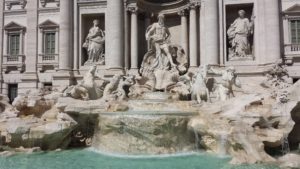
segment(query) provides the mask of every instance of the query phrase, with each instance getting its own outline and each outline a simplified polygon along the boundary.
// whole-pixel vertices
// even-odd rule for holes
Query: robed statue
[[[231,47],[229,49],[229,60],[241,59],[250,57],[254,57],[252,55],[251,45],[249,41],[251,35],[253,35],[254,31],[253,29],[254,25],[254,16],[252,16],[251,21],[251,23],[248,18],[245,17],[246,12],[243,10],[238,11],[239,16],[230,26],[227,32],[227,33]]]
[[[100,29],[99,24],[100,24],[99,20],[94,20],[93,22],[93,26],[94,27],[90,28],[89,33],[86,38],[86,40],[83,46],[87,51],[88,55],[88,59],[85,63],[85,65],[96,65],[94,64],[104,65],[105,63],[105,55],[104,51],[105,47],[105,33],[104,31]]]

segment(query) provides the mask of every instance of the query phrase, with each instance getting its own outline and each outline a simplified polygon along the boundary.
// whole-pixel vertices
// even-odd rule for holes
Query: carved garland
[[[58,8],[60,5],[60,0],[40,0],[40,2],[42,6],[42,7],[46,7],[47,3],[50,3],[55,2],[57,5]]]
[[[21,5],[21,8],[24,9],[27,3],[27,0],[6,0],[5,3],[7,7],[8,10],[11,10],[12,6],[15,5]]]

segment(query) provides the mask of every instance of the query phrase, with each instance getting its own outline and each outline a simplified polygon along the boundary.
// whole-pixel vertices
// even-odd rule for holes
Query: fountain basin
[[[126,112],[104,112],[99,114],[99,123],[96,129],[93,142],[93,147],[103,152],[121,154],[138,155],[167,154],[179,152],[188,152],[195,149],[195,134],[188,131],[187,125],[191,117],[197,114],[193,112],[173,111],[128,111]]]

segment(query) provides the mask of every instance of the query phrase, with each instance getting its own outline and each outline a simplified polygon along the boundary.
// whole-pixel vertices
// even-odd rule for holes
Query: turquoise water
[[[4,158],[5,157],[0,158],[0,169],[277,169],[276,167],[266,166],[250,165],[252,166],[237,166],[233,167],[227,163],[231,160],[228,158],[220,158],[204,153],[183,154],[179,155],[154,157],[126,157],[108,156],[97,153],[88,149],[83,150],[74,150],[58,152],[40,153],[30,154],[32,155],[21,154],[10,157]]]

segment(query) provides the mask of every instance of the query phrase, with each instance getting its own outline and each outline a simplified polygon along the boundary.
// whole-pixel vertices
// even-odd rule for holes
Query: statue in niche
[[[249,41],[249,37],[254,34],[254,16],[252,15],[251,19],[251,23],[248,18],[245,17],[246,13],[244,10],[239,10],[238,15],[239,13],[239,17],[232,23],[227,32],[227,33],[231,47],[229,49],[229,60],[249,59],[253,59],[251,47],[251,45]]]
[[[171,44],[170,41],[171,36],[169,30],[165,25],[165,18],[163,14],[159,14],[158,18],[158,22],[151,25],[147,28],[146,34],[146,38],[150,45],[149,50],[145,55],[141,67],[140,72],[142,76],[145,80],[140,80],[146,83],[142,84],[149,87],[149,90],[156,91],[166,91],[169,86],[175,83],[172,79],[186,73],[187,71],[188,60],[182,47],[175,45]]]
[[[84,65],[92,65],[96,64],[103,65],[105,64],[105,56],[104,52],[105,46],[104,48],[105,42],[105,32],[102,30],[101,30],[99,26],[100,22],[99,20],[94,20],[93,23],[93,27],[89,29],[89,34],[87,35],[85,43],[83,45],[83,49],[84,47],[87,51],[88,55],[88,59],[85,63]]]
[[[165,26],[164,19],[164,15],[160,14],[158,17],[158,22],[153,24],[147,31],[146,36],[146,40],[151,41],[152,44],[151,45],[155,48],[156,56],[155,61],[157,65],[154,66],[161,66],[165,67],[167,63],[168,65],[169,63],[172,67],[176,67],[176,66],[173,61],[169,48],[170,34],[169,29]],[[165,59],[164,56],[162,56],[162,54],[163,51],[166,57]]]

